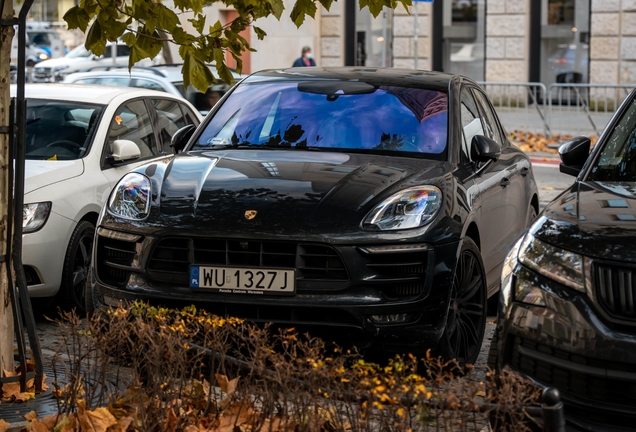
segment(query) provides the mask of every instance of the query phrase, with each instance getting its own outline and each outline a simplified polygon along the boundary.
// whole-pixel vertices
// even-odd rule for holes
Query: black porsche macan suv
[[[441,354],[473,363],[482,343],[486,317],[486,299],[498,291],[501,268],[506,253],[537,213],[537,190],[528,157],[510,144],[488,99],[476,83],[462,76],[411,70],[348,68],[332,69],[306,68],[258,72],[243,80],[216,105],[199,129],[184,128],[172,137],[178,155],[142,167],[125,176],[114,189],[98,221],[92,281],[86,292],[89,311],[122,300],[139,299],[170,306],[194,303],[214,313],[309,329],[364,347],[371,345],[382,350],[421,352],[437,346]]]

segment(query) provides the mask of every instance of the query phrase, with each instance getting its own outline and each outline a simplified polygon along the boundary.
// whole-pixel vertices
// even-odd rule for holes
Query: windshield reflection
[[[211,149],[255,147],[273,149],[277,148],[322,149],[384,154],[409,154],[434,159],[444,159],[447,145],[448,98],[445,93],[431,90],[390,86],[377,87],[358,82],[336,81],[321,81],[312,83],[295,83],[283,82],[246,84],[239,86],[218,110],[193,149]]]

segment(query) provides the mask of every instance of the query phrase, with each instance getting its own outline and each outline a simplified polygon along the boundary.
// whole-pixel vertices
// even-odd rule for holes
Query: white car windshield
[[[92,53],[86,49],[84,45],[79,45],[68,53],[65,57],[74,58],[78,58],[87,57]]]

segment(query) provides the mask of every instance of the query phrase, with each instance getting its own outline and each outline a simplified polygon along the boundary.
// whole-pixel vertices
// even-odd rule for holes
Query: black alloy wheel
[[[471,238],[464,238],[455,272],[451,291],[450,302],[446,326],[439,344],[440,354],[447,359],[455,359],[461,364],[474,364],[478,357],[484,336],[487,314],[486,302],[487,292],[485,273],[479,249]]]
[[[83,315],[86,313],[85,302],[85,292],[87,279],[90,269],[95,230],[94,225],[87,221],[80,221],[77,226],[72,235],[67,249],[64,266],[62,281],[59,294],[62,302],[61,306],[65,309],[70,309],[74,308],[79,315]]]

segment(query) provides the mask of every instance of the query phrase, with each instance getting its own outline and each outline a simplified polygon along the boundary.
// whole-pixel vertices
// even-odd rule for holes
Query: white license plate
[[[203,289],[215,292],[233,294],[258,294],[281,295],[290,295],[295,293],[295,270],[282,269],[244,268],[201,266],[191,266],[190,279],[190,288]]]

